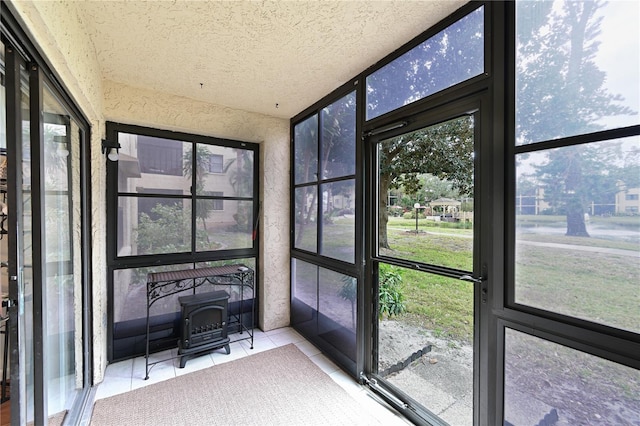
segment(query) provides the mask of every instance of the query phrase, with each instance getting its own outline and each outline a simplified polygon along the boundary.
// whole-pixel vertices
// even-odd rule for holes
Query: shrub
[[[389,316],[398,315],[406,311],[406,306],[404,300],[404,296],[402,288],[402,270],[396,267],[390,265],[380,264],[379,269],[379,315],[382,316],[386,314]]]

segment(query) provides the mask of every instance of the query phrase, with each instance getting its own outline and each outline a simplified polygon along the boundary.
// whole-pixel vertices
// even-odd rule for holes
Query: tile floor
[[[107,367],[104,380],[98,387],[95,393],[95,400],[126,392],[181,375],[235,360],[258,352],[293,343],[338,384],[363,405],[380,420],[381,424],[406,426],[410,424],[406,419],[398,415],[368,389],[358,383],[326,357],[313,345],[293,329],[288,327],[264,332],[255,329],[254,340],[254,348],[250,350],[250,341],[246,340],[238,341],[231,344],[231,352],[228,356],[223,349],[199,357],[190,359],[184,368],[179,368],[179,358],[168,359],[177,354],[177,349],[158,353],[151,355],[150,362],[163,361],[151,367],[148,380],[144,380],[145,374],[145,357],[140,357],[111,364]],[[235,336],[229,336],[234,340]]]

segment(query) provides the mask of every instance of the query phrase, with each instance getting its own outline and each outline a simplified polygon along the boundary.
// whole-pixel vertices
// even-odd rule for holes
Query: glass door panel
[[[44,188],[44,215],[45,219],[44,242],[45,282],[43,288],[46,313],[44,336],[46,340],[46,381],[48,401],[48,415],[51,421],[56,418],[62,419],[66,411],[70,409],[79,391],[83,388],[82,323],[82,273],[80,269],[80,220],[77,216],[80,209],[80,201],[72,194],[79,194],[79,144],[80,130],[57,100],[46,84],[43,93],[44,176],[42,184]]]
[[[378,196],[377,229],[377,343],[376,377],[409,404],[418,404],[428,413],[425,417],[459,425],[473,425],[474,380],[475,292],[474,265],[474,144],[475,136],[474,115],[460,117],[382,140],[377,143]]]
[[[11,384],[2,396],[5,404],[10,403],[11,418],[16,425],[34,421],[34,384],[35,372],[34,368],[33,299],[34,288],[33,267],[31,173],[30,108],[29,73],[15,49],[7,46],[5,51],[7,68],[3,70],[3,85],[6,89],[5,98],[7,109],[6,133],[2,136],[6,145],[6,174],[2,183],[5,196],[3,210],[6,210],[7,218],[2,229],[6,232],[6,256],[2,264],[8,268],[7,285],[8,298],[13,306],[9,310],[9,319],[5,324],[10,339],[9,346],[21,350],[11,350],[7,361],[9,365],[7,372]],[[9,418],[4,418],[5,406],[3,403],[3,413],[2,424],[8,424]]]

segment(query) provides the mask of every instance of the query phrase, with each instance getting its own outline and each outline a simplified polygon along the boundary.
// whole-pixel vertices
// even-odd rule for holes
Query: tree
[[[208,170],[210,152],[207,146],[200,144],[195,144],[195,156],[194,150],[190,149],[185,152],[183,160],[183,170],[184,176],[191,181],[195,170],[195,179],[196,183],[195,194],[204,194],[205,178],[205,174]],[[206,233],[208,246],[211,243],[209,237],[206,224],[206,220],[210,212],[214,207],[214,200],[204,199],[197,202],[195,208],[195,212],[196,218],[200,220]]]
[[[604,127],[598,123],[602,118],[634,113],[631,109],[617,103],[623,100],[622,96],[609,93],[604,86],[606,74],[598,68],[595,59],[600,43],[599,39],[601,18],[596,18],[596,11],[606,3],[595,1],[564,2],[561,9],[554,8],[553,2],[518,2],[517,41],[517,99],[516,112],[517,143],[524,144],[596,132]],[[536,169],[545,184],[545,199],[552,205],[565,213],[567,218],[567,236],[588,236],[584,220],[589,200],[589,191],[611,185],[611,181],[602,169],[609,153],[583,146],[549,151],[548,162]]]
[[[421,178],[426,172],[442,180],[447,180],[462,195],[473,196],[473,158],[474,132],[473,117],[465,116],[389,139],[381,142],[379,148],[379,242],[380,248],[389,248],[387,233],[388,213],[387,214],[386,195],[389,190],[403,187],[406,194],[416,194],[421,188]]]
[[[236,153],[236,157],[228,160],[224,166],[223,172],[228,174],[229,183],[230,183],[235,192],[235,196],[249,197],[253,197],[253,179],[254,175],[253,170],[254,167],[253,152],[245,149],[235,149]],[[247,203],[238,202],[237,212],[233,215],[238,230],[247,230],[251,232],[252,221],[250,219],[252,216],[251,206]],[[231,167],[235,164],[235,167]]]

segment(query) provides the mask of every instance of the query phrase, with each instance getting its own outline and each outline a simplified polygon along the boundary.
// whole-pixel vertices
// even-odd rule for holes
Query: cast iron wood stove
[[[180,297],[178,298],[181,308],[181,314],[180,339],[178,343],[180,360],[180,368],[184,368],[187,360],[193,356],[224,347],[226,354],[230,353],[229,339],[227,331],[228,323],[228,304],[229,294],[224,291],[216,291],[203,293]]]

